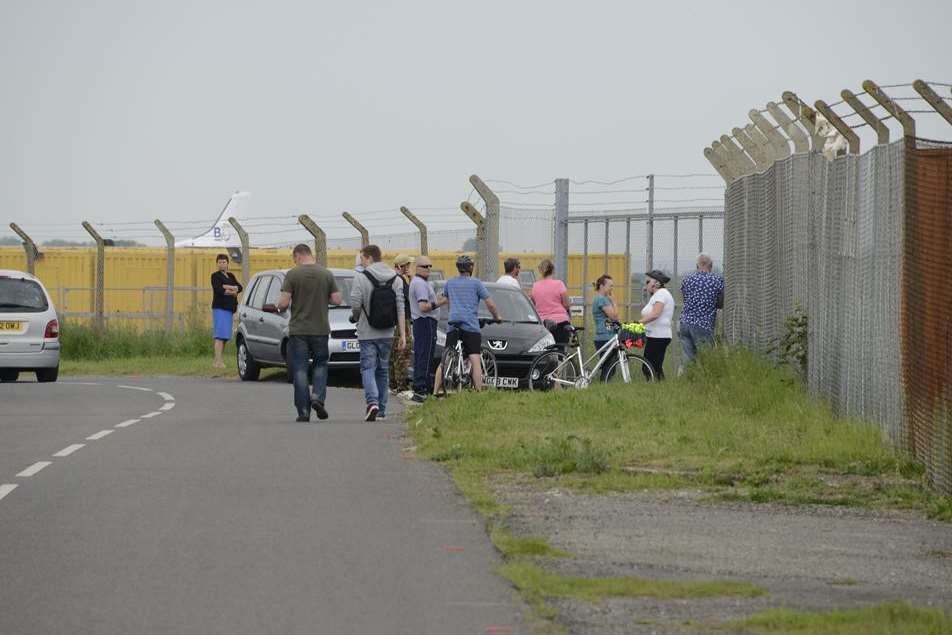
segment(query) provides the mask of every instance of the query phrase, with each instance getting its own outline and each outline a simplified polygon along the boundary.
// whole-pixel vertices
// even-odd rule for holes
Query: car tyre
[[[19,376],[19,371],[3,369],[4,370],[0,370],[0,383],[16,382]]]
[[[237,343],[236,352],[237,364],[239,377],[243,381],[257,381],[260,374],[260,367],[251,354],[244,339],[239,339]]]
[[[56,382],[58,378],[59,366],[57,365],[56,367],[43,369],[38,369],[36,372],[37,381],[41,383],[47,383]]]

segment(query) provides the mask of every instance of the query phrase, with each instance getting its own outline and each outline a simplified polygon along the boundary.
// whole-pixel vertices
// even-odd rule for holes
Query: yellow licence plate
[[[17,331],[21,330],[21,322],[13,321],[0,321],[0,331]]]

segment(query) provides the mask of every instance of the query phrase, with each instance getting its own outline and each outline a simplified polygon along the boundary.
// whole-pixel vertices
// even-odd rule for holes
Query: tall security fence
[[[740,140],[722,137],[717,154],[710,146],[704,152],[728,182],[725,204],[725,335],[728,341],[744,343],[761,351],[772,351],[785,333],[785,320],[801,307],[809,323],[807,374],[810,390],[828,398],[837,414],[856,416],[879,426],[895,446],[907,451],[925,463],[928,477],[937,492],[952,493],[952,271],[947,264],[952,244],[952,144],[917,138],[912,113],[938,113],[952,125],[950,98],[940,98],[926,81],[887,88],[911,87],[920,95],[892,99],[877,84],[867,81],[861,94],[843,90],[843,101],[828,105],[818,100],[815,111],[790,92],[784,96],[793,118],[777,113],[776,125],[768,124],[760,111],[751,111],[756,131],[785,132],[782,147],[769,141],[753,145],[750,134]],[[876,145],[860,154],[860,130],[876,133]],[[890,143],[887,121],[901,123],[901,138]],[[934,108],[914,111],[899,104],[919,99]],[[827,123],[834,124],[828,137],[813,134]],[[864,122],[850,126],[847,106]],[[737,140],[738,146],[724,154],[725,145]],[[772,103],[764,113],[779,111]],[[743,161],[732,154],[743,151]]]

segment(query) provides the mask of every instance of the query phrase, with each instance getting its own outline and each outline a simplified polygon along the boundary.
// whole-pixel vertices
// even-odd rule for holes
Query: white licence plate
[[[517,377],[495,377],[495,387],[500,388],[514,389],[518,388],[518,381],[519,381]]]
[[[346,352],[359,352],[360,348],[359,341],[355,340],[349,340],[341,342],[341,349]]]

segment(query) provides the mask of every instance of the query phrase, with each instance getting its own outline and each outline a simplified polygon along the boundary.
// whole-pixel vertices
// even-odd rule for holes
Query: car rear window
[[[44,312],[50,308],[45,293],[39,284],[31,280],[16,278],[0,278],[0,313],[33,312]]]

